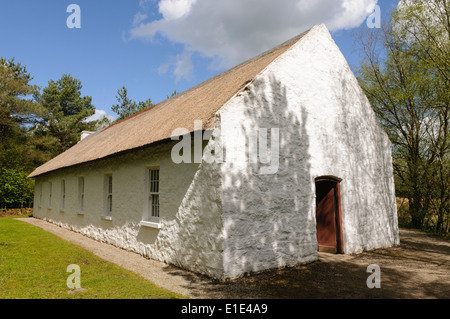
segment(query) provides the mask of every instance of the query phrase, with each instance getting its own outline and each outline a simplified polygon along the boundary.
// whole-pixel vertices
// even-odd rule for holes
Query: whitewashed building
[[[237,277],[245,273],[309,262],[318,259],[318,249],[349,254],[399,244],[391,151],[391,143],[379,123],[356,79],[325,26],[320,25],[261,55],[221,74],[187,91],[92,135],[37,169],[30,176],[36,180],[34,216],[96,239],[151,258],[220,279]],[[181,145],[190,145],[188,135],[192,133],[192,147],[179,152]]]

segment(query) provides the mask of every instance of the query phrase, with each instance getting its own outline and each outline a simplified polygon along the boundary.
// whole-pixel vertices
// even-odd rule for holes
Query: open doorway
[[[316,214],[317,230],[318,250],[322,252],[339,253],[343,253],[342,236],[342,221],[340,205],[340,180],[336,178],[326,176],[324,177],[320,177],[315,179],[316,189]]]

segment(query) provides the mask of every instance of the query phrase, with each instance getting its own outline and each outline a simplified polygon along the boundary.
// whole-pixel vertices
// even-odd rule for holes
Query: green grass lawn
[[[41,229],[21,221],[13,220],[14,217],[0,217],[0,299],[18,298],[33,299],[77,299],[81,298],[90,299],[161,299],[184,298],[184,297],[157,286],[136,274],[99,258],[90,252],[60,238]],[[72,264],[79,265],[81,272],[81,287],[87,290],[72,294],[68,294],[69,289],[66,282],[71,273],[67,272],[67,267]]]

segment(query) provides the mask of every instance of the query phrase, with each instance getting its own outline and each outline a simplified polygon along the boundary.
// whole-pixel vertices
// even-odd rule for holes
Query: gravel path
[[[96,241],[85,236],[35,218],[26,218],[21,220],[41,228],[90,251],[102,258],[134,272],[162,287],[190,298],[215,299],[229,298],[234,299],[249,299],[253,298],[270,299],[281,298],[285,299],[300,298],[435,298],[446,299],[450,298],[450,241],[413,231],[400,229],[401,245],[393,248],[376,250],[355,255],[340,255],[320,253],[318,261],[309,264],[288,268],[263,272],[224,283],[146,258],[110,245]],[[368,289],[366,282],[368,276],[367,267],[372,264],[380,265],[381,271],[381,289]]]

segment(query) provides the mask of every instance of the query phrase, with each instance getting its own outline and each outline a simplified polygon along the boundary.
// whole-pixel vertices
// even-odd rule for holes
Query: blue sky
[[[130,97],[139,102],[151,98],[154,103],[160,102],[175,90],[181,92],[239,63],[279,44],[317,24],[325,23],[330,30],[333,37],[350,64],[357,65],[359,60],[352,34],[360,26],[366,27],[366,20],[377,3],[381,9],[382,20],[386,20],[391,9],[397,5],[398,0],[189,0],[42,0],[13,0],[0,2],[0,56],[14,59],[25,65],[34,78],[33,83],[45,88],[49,80],[57,80],[66,72],[82,81],[83,87],[82,94],[92,96],[95,108],[113,116],[111,107],[116,101],[117,89],[126,86]],[[68,28],[66,21],[71,14],[65,11],[70,4],[77,4],[81,10],[81,28]]]

